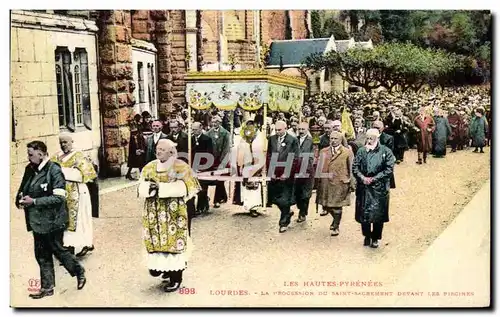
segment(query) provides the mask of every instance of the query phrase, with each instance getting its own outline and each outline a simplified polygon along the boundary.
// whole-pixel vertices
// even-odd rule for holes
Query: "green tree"
[[[337,20],[335,16],[314,10],[311,14],[311,21],[313,32],[314,38],[327,38],[333,35],[336,40],[344,40],[349,38],[349,36],[345,29],[344,25]]]
[[[321,17],[319,11],[315,10],[314,9],[311,13],[311,24],[313,36],[315,38],[321,38],[322,36],[322,24]]]
[[[410,89],[416,91],[420,90],[425,84],[429,84],[433,87],[450,85],[453,74],[463,68],[463,63],[459,57],[440,50],[422,48],[410,43],[386,43],[377,46],[372,50],[356,48],[343,53],[331,52],[326,55],[314,54],[306,59],[306,66],[315,70],[327,68],[336,73],[351,84],[361,87],[368,91],[381,87],[391,90],[398,88],[405,91]]]
[[[380,10],[380,24],[382,31],[382,35],[385,42],[405,42],[410,40],[410,25],[411,23],[410,18],[411,10]]]

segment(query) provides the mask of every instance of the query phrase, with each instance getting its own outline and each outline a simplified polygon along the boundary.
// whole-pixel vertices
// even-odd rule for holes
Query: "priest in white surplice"
[[[83,152],[73,149],[73,137],[69,134],[62,134],[59,139],[61,150],[52,157],[51,160],[61,165],[64,176],[66,180],[66,202],[69,218],[69,224],[63,238],[64,246],[67,247],[78,256],[83,256],[88,252],[94,250],[93,241],[92,208],[90,194],[86,183],[94,180],[97,176],[92,164],[85,156]]]

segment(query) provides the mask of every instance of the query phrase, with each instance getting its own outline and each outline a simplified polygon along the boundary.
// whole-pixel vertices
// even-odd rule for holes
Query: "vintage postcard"
[[[10,79],[11,123],[10,158],[10,307],[489,307],[491,303],[491,212],[492,98],[491,75],[492,13],[488,10],[129,10],[25,10],[10,10]]]

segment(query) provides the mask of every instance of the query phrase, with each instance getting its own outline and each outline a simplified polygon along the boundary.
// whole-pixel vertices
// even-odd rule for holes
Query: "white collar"
[[[42,169],[47,163],[50,159],[51,158],[47,157],[39,164],[38,169],[38,171],[41,171]]]
[[[331,148],[333,152],[334,153],[335,153],[339,152],[341,145],[339,145],[336,147],[331,146]]]

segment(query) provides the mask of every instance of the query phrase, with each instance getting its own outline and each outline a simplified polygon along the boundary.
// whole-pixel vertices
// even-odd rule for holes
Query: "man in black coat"
[[[275,125],[276,134],[269,137],[267,153],[268,175],[271,179],[268,184],[268,188],[269,202],[278,206],[281,213],[279,224],[280,228],[278,232],[282,233],[286,231],[294,212],[290,212],[290,207],[295,204],[294,185],[294,179],[297,166],[297,160],[299,153],[299,148],[298,139],[286,133],[287,127],[285,121],[277,121]]]
[[[308,124],[307,122],[301,122],[298,127],[299,155],[300,155],[299,160],[300,172],[304,172],[304,175],[298,174],[295,180],[295,188],[294,190],[297,207],[299,210],[299,216],[297,220],[298,223],[305,221],[308,214],[309,201],[312,195],[315,173],[313,165],[314,156],[313,141],[309,133]]]
[[[162,132],[163,123],[159,120],[156,120],[152,122],[151,127],[153,131],[153,133],[147,137],[146,144],[146,155],[145,164],[146,164],[156,159],[156,146],[159,140],[162,139],[167,139],[168,135]]]
[[[318,148],[319,152],[320,151],[324,148],[328,147],[330,143],[329,138],[329,136],[332,131],[332,121],[327,121],[323,126],[323,132],[324,132],[320,137],[320,142]]]
[[[77,277],[77,289],[82,289],[86,282],[83,267],[72,253],[63,246],[63,234],[68,225],[69,219],[65,204],[66,202],[65,179],[60,166],[56,163],[49,160],[46,145],[40,141],[32,141],[27,146],[29,163],[26,167],[22,181],[17,194],[15,203],[17,208],[23,208],[25,212],[26,223],[28,232],[33,230],[35,256],[40,268],[41,289],[39,293],[29,295],[33,300],[54,295],[55,279],[53,256],[57,258],[71,275]]]
[[[191,144],[192,148],[191,155],[191,161],[192,167],[195,172],[201,172],[208,171],[211,169],[213,161],[213,143],[210,137],[203,133],[202,129],[202,125],[199,121],[192,124],[192,134]],[[208,188],[209,181],[199,180],[202,189],[198,194],[198,199],[196,209],[196,214],[207,213],[209,209]]]
[[[382,239],[383,224],[389,221],[390,178],[393,173],[394,164],[396,160],[391,150],[385,146],[381,144],[379,138],[380,134],[377,129],[369,129],[367,132],[367,142],[365,146],[359,149],[355,157],[352,169],[357,182],[356,193],[355,220],[361,224],[363,236],[364,234],[364,245],[374,248],[379,247],[378,240]]]
[[[393,152],[397,160],[396,164],[403,162],[404,158],[404,152],[408,146],[406,137],[406,133],[409,131],[409,127],[403,117],[402,111],[400,109],[396,109],[393,114],[386,119],[385,124],[384,134],[388,134],[394,137]]]
[[[384,132],[385,126],[384,128],[384,123],[381,121],[375,121],[372,126],[374,129],[378,129],[380,133],[380,135],[379,139],[380,143],[390,149],[394,156],[394,137]],[[395,187],[396,189],[394,173],[392,173],[390,177],[390,188],[394,189]]]
[[[178,121],[174,120],[169,122],[170,133],[167,138],[171,140],[177,144],[176,149],[178,154],[178,158],[187,163],[188,161],[188,135],[182,131]]]

